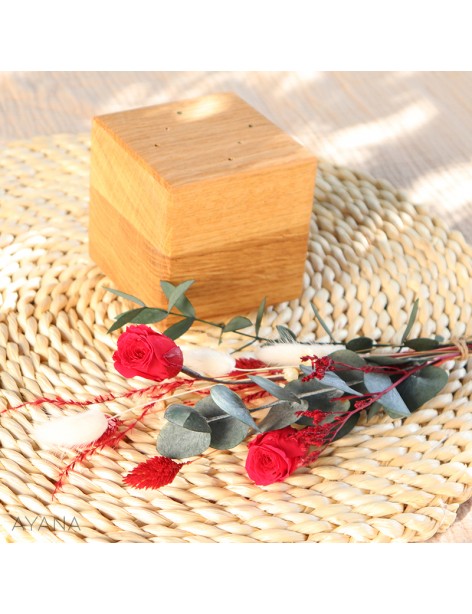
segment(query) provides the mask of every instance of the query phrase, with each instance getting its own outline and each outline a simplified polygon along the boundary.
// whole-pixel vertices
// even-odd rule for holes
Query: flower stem
[[[251,380],[244,380],[232,381],[209,377],[201,374],[188,367],[182,366],[181,372],[195,379],[221,384],[225,384],[248,383],[252,383]]]
[[[201,374],[188,367],[182,366],[181,372],[195,379],[206,381],[208,381],[219,384],[235,385],[242,384],[254,384],[253,380],[247,379],[232,380],[227,380],[216,378],[208,377]],[[283,375],[275,374],[266,376],[270,379],[283,379]],[[273,367],[271,368],[278,371],[281,369],[278,367]],[[269,366],[266,371],[271,369]]]
[[[209,321],[197,317],[193,317],[195,321],[215,327],[220,329],[222,333],[224,332],[225,324],[217,323]],[[239,335],[247,337],[252,339],[255,341],[266,341],[268,342],[272,340],[262,337],[258,335],[253,335],[248,333],[244,333],[238,330],[234,331],[227,331],[230,332],[235,332]],[[169,316],[170,315],[181,317],[186,317],[182,314],[180,314],[173,312],[169,312]]]

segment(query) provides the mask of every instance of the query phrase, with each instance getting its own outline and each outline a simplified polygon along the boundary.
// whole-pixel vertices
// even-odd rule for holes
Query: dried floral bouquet
[[[58,398],[41,398],[5,411],[32,404],[52,403],[58,407],[77,406],[85,410],[74,416],[50,420],[36,427],[35,436],[39,442],[52,446],[74,449],[74,455],[57,480],[55,492],[61,488],[71,471],[106,446],[116,447],[148,413],[162,408],[162,401],[180,401],[166,406],[164,416],[166,423],[157,435],[157,455],[138,465],[124,477],[124,484],[136,488],[159,488],[172,482],[184,464],[194,462],[210,449],[230,450],[249,438],[246,468],[249,478],[261,486],[282,481],[300,467],[314,463],[327,446],[353,429],[364,411],[369,419],[381,411],[393,418],[405,418],[439,393],[448,381],[445,363],[466,358],[472,346],[469,339],[409,338],[418,310],[418,300],[414,303],[400,343],[396,346],[378,343],[367,337],[358,337],[344,344],[336,342],[313,303],[313,313],[331,339],[329,343],[299,343],[289,328],[278,326],[278,339],[266,339],[259,335],[265,307],[265,299],[260,305],[254,322],[240,315],[226,323],[209,322],[198,318],[186,292],[194,282],[189,280],[177,286],[162,280],[161,285],[168,299],[168,309],[148,307],[136,297],[111,289],[114,293],[135,303],[139,306],[118,316],[109,333],[129,324],[118,340],[114,359],[115,369],[126,378],[142,377],[157,383],[119,395],[110,394],[84,401]],[[220,328],[220,340],[225,333],[234,332],[245,338],[245,343],[234,352],[240,352],[255,343],[256,356],[234,358],[231,354],[207,348],[181,348],[174,342],[188,330],[195,321]],[[129,419],[104,413],[98,406],[122,397],[141,399],[138,415]],[[148,326],[163,320],[171,314],[179,319],[161,334]]]

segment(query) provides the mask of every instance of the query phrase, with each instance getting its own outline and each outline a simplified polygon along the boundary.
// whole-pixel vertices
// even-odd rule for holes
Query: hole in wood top
[[[175,103],[157,105],[110,114],[98,118],[97,129],[105,129],[109,134],[113,134],[126,150],[136,158],[141,159],[170,185],[175,188],[186,185],[196,185],[201,181],[211,181],[228,177],[234,178],[243,173],[267,172],[280,167],[302,164],[312,159],[312,155],[291,137],[241,99],[233,94],[217,94]],[[227,154],[233,150],[236,155]],[[235,164],[225,164],[234,160]]]

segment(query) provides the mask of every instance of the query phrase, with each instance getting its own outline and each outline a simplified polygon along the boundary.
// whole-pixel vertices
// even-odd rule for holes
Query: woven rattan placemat
[[[472,496],[472,372],[464,362],[450,363],[450,382],[440,395],[403,422],[380,417],[355,428],[350,435],[331,445],[312,468],[301,468],[284,482],[261,488],[250,481],[244,471],[245,444],[229,452],[219,452],[185,467],[172,484],[157,491],[140,491],[124,487],[121,475],[155,453],[155,438],[161,419],[159,414],[148,415],[116,450],[106,448],[77,470],[53,500],[51,494],[65,459],[53,451],[40,449],[30,435],[33,422],[62,411],[48,404],[0,414],[0,539],[7,541],[198,542],[354,542],[423,541],[452,525],[458,505]],[[105,334],[110,322],[124,307],[122,300],[102,290],[107,281],[88,256],[87,239],[89,137],[62,135],[9,144],[0,155],[0,287],[2,302],[0,320],[0,409],[50,394],[83,400],[107,391],[124,392],[132,385],[115,371],[111,359],[117,336]],[[268,311],[261,334],[268,336],[276,324],[286,324],[302,339],[321,338],[324,333],[315,322],[308,304],[312,298],[339,341],[363,334],[388,342],[404,329],[413,299],[420,298],[420,311],[412,335],[470,335],[472,331],[472,252],[458,232],[450,232],[388,183],[322,162],[319,167],[303,297]],[[187,341],[210,343],[215,341],[206,330],[187,333]],[[107,404],[118,412],[133,405],[129,400]]]

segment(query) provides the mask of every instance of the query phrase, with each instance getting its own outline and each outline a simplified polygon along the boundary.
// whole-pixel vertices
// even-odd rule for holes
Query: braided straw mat
[[[77,409],[59,409],[49,404],[2,413],[0,421],[0,538],[5,541],[100,542],[421,542],[452,525],[459,505],[472,495],[472,361],[449,363],[450,381],[440,395],[403,422],[380,416],[355,428],[349,435],[331,445],[314,466],[300,469],[283,483],[258,488],[245,474],[246,443],[230,451],[217,451],[184,467],[172,484],[157,491],[126,488],[121,476],[154,454],[162,411],[148,415],[115,450],[106,447],[71,474],[62,491],[52,498],[53,485],[70,454],[40,448],[30,434],[33,423]],[[87,239],[89,136],[60,135],[9,144],[0,155],[1,220],[0,409],[49,395],[85,400],[108,391],[118,393],[150,382],[127,381],[114,370],[112,360],[117,334],[106,335],[113,317],[130,305],[101,287],[110,283],[88,257]],[[384,342],[393,341],[403,332],[414,298],[420,298],[420,310],[411,335],[471,335],[472,251],[458,232],[450,232],[386,182],[321,162],[319,169],[302,299],[268,309],[260,334],[270,335],[277,324],[287,325],[303,340],[327,337],[313,318],[309,303],[312,299],[339,341],[363,334]],[[216,345],[214,333],[197,329],[186,334],[186,342]],[[132,400],[108,402],[109,412],[131,411]]]

